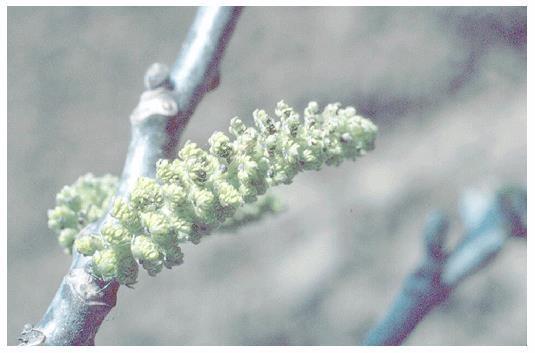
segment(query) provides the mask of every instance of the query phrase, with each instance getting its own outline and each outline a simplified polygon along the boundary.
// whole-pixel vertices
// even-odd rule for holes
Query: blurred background
[[[204,143],[214,130],[226,130],[229,120],[237,114],[249,123],[254,108],[272,109],[281,98],[301,112],[310,99],[323,105],[335,101],[355,106],[361,115],[371,118],[380,127],[375,151],[355,162],[299,175],[292,185],[274,190],[288,206],[286,213],[270,217],[230,235],[214,235],[197,245],[186,245],[184,265],[151,278],[143,271],[135,289],[120,288],[117,304],[99,330],[97,345],[356,345],[376,320],[380,319],[401,287],[404,277],[420,262],[422,230],[428,211],[440,207],[453,218],[448,244],[454,245],[463,230],[456,211],[460,194],[467,188],[509,183],[526,186],[526,8],[426,8],[396,7],[346,8],[279,8],[247,8],[243,12],[222,63],[221,87],[204,97],[182,138]],[[144,70],[153,62],[173,63],[195,14],[195,8],[122,8],[9,7],[8,12],[8,287],[8,343],[13,345],[25,322],[36,323],[45,311],[72,259],[63,254],[52,232],[47,229],[47,209],[53,208],[55,193],[85,172],[120,174],[130,135],[128,118],[142,91]],[[512,238],[495,260],[456,289],[451,298],[424,319],[405,343],[411,345],[526,345],[526,241]]]

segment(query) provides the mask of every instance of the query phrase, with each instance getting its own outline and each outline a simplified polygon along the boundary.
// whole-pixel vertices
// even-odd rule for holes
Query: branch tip
[[[424,241],[427,255],[433,258],[440,259],[444,258],[444,245],[449,225],[449,221],[446,215],[441,211],[435,210],[429,214],[424,229]]]
[[[170,72],[169,67],[165,65],[160,63],[153,63],[147,70],[144,77],[144,85],[147,90],[153,90],[157,88],[162,87],[166,88],[170,90],[172,87],[170,79]]]

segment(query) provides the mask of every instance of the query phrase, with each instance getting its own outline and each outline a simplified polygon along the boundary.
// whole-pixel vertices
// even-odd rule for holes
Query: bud
[[[110,244],[115,245],[119,245],[131,242],[132,235],[128,230],[128,229],[123,226],[119,224],[108,222],[103,227],[101,231],[105,241]]]
[[[56,197],[56,204],[65,206],[75,212],[79,211],[82,205],[82,201],[75,188],[71,186],[65,186]]]
[[[54,231],[59,232],[66,228],[72,228],[77,229],[78,223],[78,217],[76,213],[72,210],[66,206],[58,206],[53,209],[48,211],[48,216],[49,218],[48,223],[48,227]]]
[[[115,201],[111,211],[111,215],[119,221],[124,227],[128,229],[132,232],[137,232],[141,227],[141,223],[140,218],[138,212],[131,207],[124,198],[119,197]]]
[[[163,198],[161,192],[160,187],[155,180],[145,177],[139,177],[130,195],[130,201],[134,209],[143,211],[152,210],[157,210],[162,206],[163,202]]]
[[[132,253],[135,258],[142,261],[158,261],[161,257],[160,251],[159,251],[157,246],[151,238],[144,235],[140,235],[135,237],[132,243],[131,248]]]
[[[231,119],[230,123],[229,132],[237,138],[243,134],[245,132],[246,128],[245,124],[237,117],[235,117]]]
[[[230,139],[223,133],[219,131],[213,133],[209,140],[210,148],[209,152],[220,158],[227,160],[229,160],[234,153],[232,145],[230,143]]]
[[[116,252],[111,248],[105,248],[107,249],[98,250],[93,254],[92,259],[93,262],[92,267],[94,274],[104,280],[110,280],[117,277],[118,263],[118,257]]]
[[[67,253],[71,253],[71,249],[74,241],[75,241],[76,236],[78,233],[78,231],[72,228],[66,228],[68,229],[63,229],[60,233],[58,239],[58,241],[62,247],[64,247],[67,252]]]
[[[74,240],[74,245],[77,251],[82,254],[86,256],[91,256],[98,250],[103,250],[103,243],[101,239],[96,235],[84,235]]]

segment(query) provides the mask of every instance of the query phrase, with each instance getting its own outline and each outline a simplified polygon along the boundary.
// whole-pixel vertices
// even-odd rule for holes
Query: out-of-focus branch
[[[175,154],[180,135],[204,94],[217,87],[219,80],[219,64],[226,46],[231,36],[241,10],[237,7],[207,7],[199,10],[178,57],[170,73],[164,65],[154,63],[149,69],[145,77],[146,91],[142,94],[138,105],[131,116],[132,136],[118,190],[116,196],[128,196],[132,186],[140,176],[154,177],[157,159],[170,157]],[[72,263],[68,273],[63,279],[57,292],[42,319],[34,326],[26,324],[19,339],[22,345],[93,345],[96,333],[105,317],[116,304],[116,297],[119,285],[116,281],[106,282],[93,277],[89,271],[90,257],[84,257],[74,250]],[[109,211],[102,219],[81,231],[80,235],[99,231],[101,226],[110,215]]]
[[[406,278],[404,285],[385,316],[369,333],[363,343],[365,345],[400,345],[432,308],[445,301],[460,282],[490,262],[500,251],[509,237],[527,237],[526,215],[527,205],[526,191],[518,188],[504,188],[495,193],[488,193],[472,190],[465,193],[461,201],[460,210],[465,228],[465,235],[451,253],[445,252],[444,243],[448,226],[448,220],[442,213],[436,212],[430,215],[424,231],[424,239],[425,251],[421,265]]]

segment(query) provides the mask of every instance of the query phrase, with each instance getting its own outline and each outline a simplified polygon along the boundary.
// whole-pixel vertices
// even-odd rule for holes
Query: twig
[[[146,91],[142,94],[138,105],[131,116],[132,136],[118,190],[116,196],[127,196],[133,184],[141,176],[154,177],[157,159],[170,157],[175,154],[180,134],[183,130],[204,94],[217,87],[219,80],[219,64],[228,41],[232,33],[241,10],[237,7],[209,7],[199,9],[194,22],[184,43],[178,58],[170,73],[164,65],[154,63],[149,69],[145,77]],[[93,345],[96,333],[104,319],[116,303],[116,297],[119,285],[116,281],[105,282],[93,277],[89,270],[90,258],[82,256],[74,250],[72,263],[68,273],[63,279],[56,294],[43,317],[35,326],[26,324],[19,338],[21,345]],[[99,231],[101,225],[110,216],[109,211],[101,220],[85,228],[80,234]]]
[[[447,299],[456,286],[464,279],[489,263],[500,252],[509,236],[523,237],[527,236],[526,215],[526,190],[507,188],[499,191],[495,194],[472,191],[465,193],[461,203],[461,214],[466,230],[463,238],[452,252],[447,254],[443,247],[449,221],[441,212],[435,212],[429,218],[424,233],[425,252],[421,265],[406,278],[404,285],[385,316],[369,333],[363,343],[365,345],[400,345],[430,310]]]

